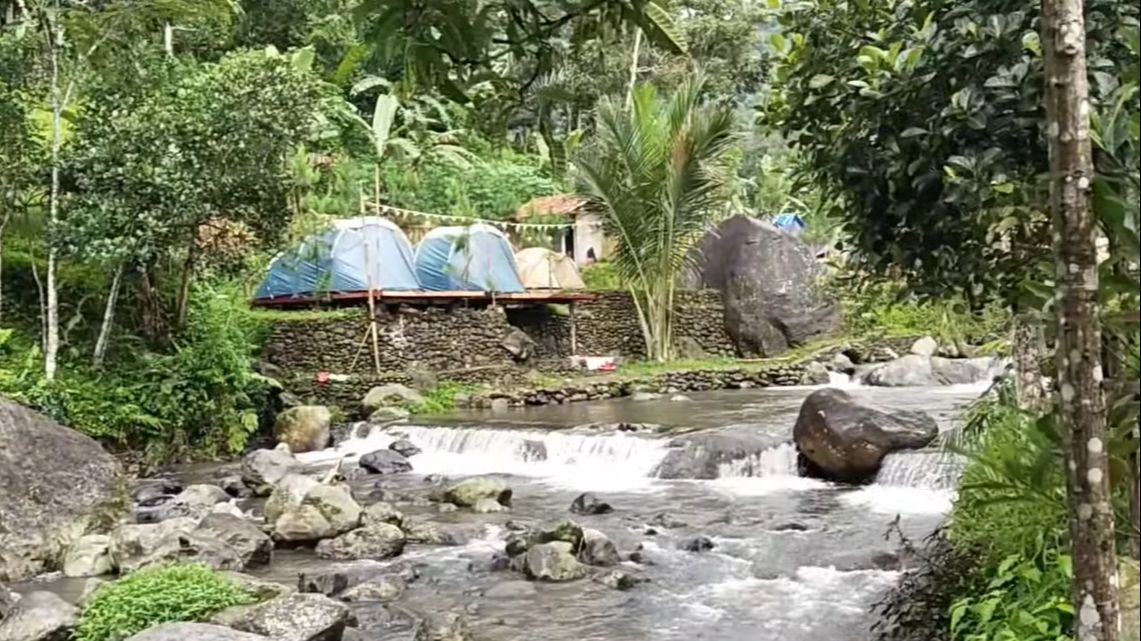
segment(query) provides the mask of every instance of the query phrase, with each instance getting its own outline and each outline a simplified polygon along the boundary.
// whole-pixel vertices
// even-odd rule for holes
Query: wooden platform
[[[372,296],[373,303],[388,304],[449,305],[457,303],[516,305],[562,304],[594,300],[594,294],[566,291],[550,291],[535,290],[522,293],[501,293],[495,294],[477,291],[373,291]],[[302,297],[286,297],[254,300],[252,304],[257,307],[274,308],[309,307],[320,305],[351,305],[369,302],[369,292],[354,292],[350,293]]]

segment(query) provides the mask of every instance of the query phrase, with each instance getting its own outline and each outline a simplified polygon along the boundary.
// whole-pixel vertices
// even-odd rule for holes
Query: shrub
[[[424,394],[424,403],[409,405],[404,408],[415,414],[441,414],[455,409],[457,396],[463,394],[470,394],[475,388],[471,385],[449,382],[443,382]]]
[[[584,268],[581,275],[588,290],[599,292],[624,290],[625,288],[617,271],[613,265],[607,262],[599,262]]]
[[[115,583],[100,588],[84,607],[74,637],[75,641],[119,641],[151,627],[164,623],[200,621],[227,607],[252,603],[254,599],[237,585],[221,575],[203,565],[176,565],[140,570]]]

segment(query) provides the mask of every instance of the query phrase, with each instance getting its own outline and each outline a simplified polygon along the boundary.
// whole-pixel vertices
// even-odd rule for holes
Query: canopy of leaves
[[[785,32],[773,40],[784,61],[777,74],[784,98],[774,114],[781,130],[804,153],[808,174],[837,199],[836,216],[843,220],[860,265],[872,273],[900,275],[919,292],[941,294],[951,289],[973,296],[996,291],[1012,300],[1045,256],[1041,248],[1048,246],[1045,184],[1040,178],[1046,168],[1045,124],[1042,115],[1042,60],[1037,28],[1039,6],[1034,0],[891,0],[884,2],[821,0],[794,4],[783,18]],[[1091,0],[1087,5],[1093,95],[1099,104],[1117,88],[1120,68],[1130,57],[1117,32],[1122,25],[1136,24],[1139,8],[1123,0]]]

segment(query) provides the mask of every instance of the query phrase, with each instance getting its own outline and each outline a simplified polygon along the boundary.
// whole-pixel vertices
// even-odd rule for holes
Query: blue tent
[[[421,288],[416,279],[411,245],[402,230],[389,220],[377,217],[363,217],[337,221],[332,227],[306,238],[298,247],[275,258],[265,279],[255,295],[258,300],[280,298],[321,296],[327,294],[365,292],[369,290],[416,291]]]
[[[439,227],[426,234],[417,247],[415,255],[416,276],[425,291],[481,291],[503,293],[523,293],[524,289],[515,264],[514,253],[509,241],[501,231],[487,224],[476,224],[466,227]]]
[[[807,228],[807,222],[798,214],[787,213],[776,216],[773,222],[774,226],[794,236],[799,236]]]

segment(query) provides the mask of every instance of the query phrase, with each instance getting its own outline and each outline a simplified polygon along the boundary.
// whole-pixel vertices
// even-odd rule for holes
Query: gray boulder
[[[409,543],[415,543],[427,545],[456,546],[466,544],[478,534],[479,527],[469,524],[439,524],[419,519],[405,517],[402,521],[400,527]]]
[[[279,583],[232,571],[225,571],[221,574],[252,596],[259,602],[265,601],[297,592],[295,588]]]
[[[601,500],[592,493],[585,493],[578,496],[572,503],[569,511],[575,514],[588,515],[598,515],[610,513],[614,510],[611,505]]]
[[[110,554],[110,536],[97,534],[84,536],[78,540],[69,548],[64,560],[62,568],[64,576],[73,578],[98,576],[108,574],[113,571],[113,565]]]
[[[270,641],[268,637],[239,631],[228,627],[202,623],[168,623],[150,628],[131,637],[126,641]]]
[[[488,498],[493,499],[506,506],[510,506],[512,491],[502,480],[491,477],[481,476],[466,479],[447,488],[443,493],[443,501],[449,502],[461,507],[472,507],[481,499]]]
[[[512,355],[512,357],[518,361],[526,361],[536,352],[536,343],[527,333],[516,327],[511,327],[506,333],[501,340],[502,347]]]
[[[686,435],[669,442],[670,449],[655,471],[655,476],[666,479],[715,479],[720,477],[720,466],[737,462],[747,462],[757,459],[762,452],[787,442],[782,439],[762,432],[750,425],[739,425]]]
[[[260,496],[270,495],[273,485],[289,474],[299,473],[303,469],[303,465],[288,452],[280,450],[259,449],[249,453],[243,458],[241,466],[241,477],[254,493]]]
[[[187,487],[170,502],[162,507],[162,519],[182,517],[200,518],[209,513],[216,504],[228,502],[231,497],[218,486],[205,484],[195,484]]]
[[[318,540],[351,530],[360,525],[362,509],[352,496],[350,488],[346,485],[322,483],[310,477],[293,474],[279,480],[265,506],[266,522],[272,524],[274,537],[280,540],[301,542]]]
[[[798,449],[807,461],[813,475],[833,480],[860,482],[874,478],[885,456],[895,451],[925,447],[937,437],[939,431],[935,420],[922,412],[900,412],[889,414],[858,404],[847,392],[827,387],[812,393],[803,403],[794,428],[794,438]]]
[[[385,524],[376,524],[369,527],[362,527],[335,538],[321,541],[316,548],[316,552],[319,557],[327,559],[341,560],[374,559],[378,560],[391,558],[400,555],[403,551],[406,540],[405,534],[396,526]]]
[[[331,596],[338,595],[348,589],[382,576],[389,575],[398,577],[407,583],[414,581],[418,577],[412,565],[394,567],[392,563],[366,559],[349,562],[337,563],[323,563],[320,567],[298,573],[298,592],[315,593]]]
[[[362,524],[366,527],[377,524],[387,524],[399,527],[404,519],[404,515],[390,504],[385,502],[380,502],[367,506],[362,513]]]
[[[341,593],[340,598],[347,602],[389,602],[398,599],[404,592],[407,586],[405,580],[398,575],[387,575],[381,575],[352,587]]]
[[[79,610],[53,593],[47,592],[33,592],[22,597],[15,605],[7,617],[0,621],[0,641],[69,641],[79,615]]]
[[[273,546],[271,539],[254,522],[228,514],[214,513],[206,516],[194,530],[183,536],[181,541],[182,557],[202,562],[218,570],[239,571],[267,564],[271,561]]]
[[[273,538],[279,541],[293,543],[310,543],[336,536],[336,532],[319,510],[310,505],[306,505],[291,509],[281,514],[272,524]]]
[[[368,416],[368,422],[371,424],[381,424],[392,423],[406,420],[411,414],[408,410],[397,406],[385,406],[372,411]]]
[[[3,583],[0,583],[0,621],[6,618],[9,613],[14,607],[19,598],[16,594],[12,593]]]
[[[800,383],[803,385],[820,385],[827,384],[830,380],[829,372],[826,366],[819,362],[813,361],[806,364],[804,370]]]
[[[270,637],[276,641],[340,641],[350,617],[350,611],[346,605],[319,594],[295,593],[253,606],[241,606],[225,610],[213,616],[211,621],[238,630]]]
[[[406,458],[420,454],[421,450],[417,446],[407,439],[398,439],[389,445],[389,449],[397,453]]]
[[[362,400],[362,415],[367,417],[381,407],[398,406],[415,406],[422,405],[425,401],[424,397],[418,392],[403,385],[395,383],[391,383],[371,388]]]
[[[745,356],[776,356],[788,349],[837,332],[841,324],[840,305],[818,284],[825,271],[802,241],[765,222],[739,214],[728,219],[706,235],[694,252],[695,266],[684,278],[685,286],[693,288],[712,288],[721,291],[724,303],[726,328],[740,353]]]
[[[120,573],[125,574],[150,565],[176,560],[180,557],[182,552],[181,537],[190,532],[197,526],[197,520],[187,517],[178,517],[154,524],[121,524],[111,533],[109,551],[114,566]]]
[[[890,387],[925,386],[940,386],[960,384],[969,384],[989,381],[1002,372],[1004,364],[1001,359],[993,358],[949,359],[945,358],[910,354],[877,366],[865,372],[861,377],[861,382],[868,385]]]
[[[604,534],[598,530],[583,528],[582,533],[582,542],[578,554],[578,559],[585,564],[604,567],[616,565],[622,562],[621,556],[613,542]]]
[[[126,494],[120,467],[114,459],[89,437],[59,425],[45,416],[0,398],[0,547],[0,582],[29,578],[61,563],[65,552],[73,542],[85,533],[94,520],[117,518],[126,508],[119,499]]]
[[[851,375],[855,371],[856,367],[850,358],[845,353],[836,353],[832,358],[829,364],[831,370],[839,373]]]
[[[455,613],[439,613],[431,615],[426,619],[418,623],[413,641],[473,641],[466,620],[462,615]]]
[[[330,439],[331,412],[326,406],[299,406],[286,409],[277,416],[275,421],[274,432],[279,442],[288,445],[291,452],[297,453],[321,450],[328,446]]]
[[[404,473],[412,471],[412,465],[404,456],[397,452],[389,449],[384,449],[368,453],[360,457],[358,461],[360,467],[372,473],[385,475]]]
[[[910,349],[910,354],[928,357],[933,356],[940,350],[939,344],[931,335],[915,340]]]
[[[528,577],[535,580],[551,582],[565,582],[580,579],[587,575],[587,568],[578,561],[570,552],[570,545],[562,542],[553,542],[534,545],[527,550],[523,558],[523,570]]]

